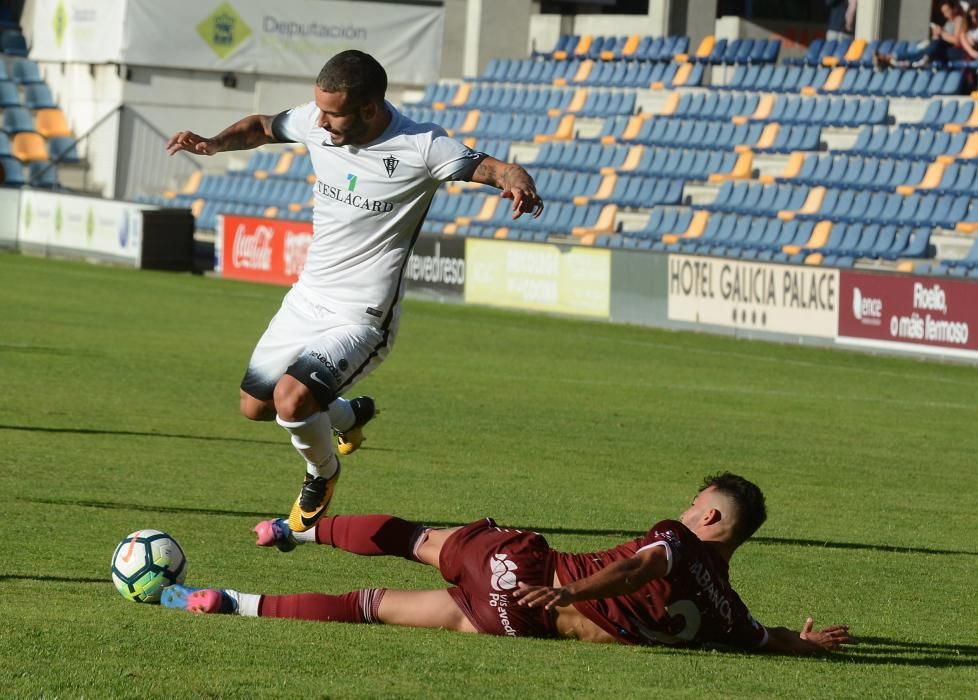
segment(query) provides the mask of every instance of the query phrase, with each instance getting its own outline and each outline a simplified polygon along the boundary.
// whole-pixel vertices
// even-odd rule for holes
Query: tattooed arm
[[[225,151],[251,149],[265,144],[278,142],[273,133],[272,124],[275,117],[271,115],[251,115],[236,122],[212,138],[204,138],[191,131],[181,131],[170,138],[166,145],[169,154],[173,155],[181,150],[200,155],[211,155]]]
[[[535,184],[531,176],[519,165],[503,162],[487,156],[479,164],[471,177],[471,181],[492,186],[501,189],[501,197],[513,200],[513,220],[525,213],[532,213],[533,218],[539,217],[544,208],[543,202],[536,190]]]

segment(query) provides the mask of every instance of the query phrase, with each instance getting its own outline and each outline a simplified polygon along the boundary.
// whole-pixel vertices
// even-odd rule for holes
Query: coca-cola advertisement
[[[843,272],[841,282],[838,340],[843,343],[894,349],[911,349],[951,356],[978,357],[978,284],[960,280],[851,272]]]
[[[285,285],[291,285],[296,281],[305,263],[307,250],[312,239],[312,226],[310,222],[269,219],[228,215],[223,216],[223,230],[219,242],[219,261],[223,277]]]

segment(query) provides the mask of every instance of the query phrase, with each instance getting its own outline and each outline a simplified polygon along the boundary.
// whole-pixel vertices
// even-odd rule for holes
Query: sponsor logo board
[[[465,302],[495,306],[607,318],[610,312],[610,251],[573,246],[569,247],[535,243],[526,243],[468,238],[465,245],[466,274],[465,281]]]
[[[305,222],[225,215],[219,240],[220,248],[218,259],[222,275],[229,278],[285,285],[291,285],[296,281],[304,266],[308,249],[312,239],[312,226],[310,222]]]
[[[842,272],[837,342],[843,343],[968,356],[978,354],[978,305],[974,300],[978,291],[978,284],[959,280],[850,272]]]
[[[464,291],[466,273],[465,250],[465,240],[460,238],[446,238],[442,239],[426,236],[419,236],[405,271],[405,277],[408,290],[429,290],[460,297]]]
[[[784,265],[682,255],[670,255],[668,265],[668,316],[669,320],[715,325],[733,328],[828,338],[835,338],[838,320],[839,271],[834,269],[797,265]]]

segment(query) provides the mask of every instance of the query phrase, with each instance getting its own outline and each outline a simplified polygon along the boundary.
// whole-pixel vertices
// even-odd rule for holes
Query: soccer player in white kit
[[[289,528],[300,533],[313,527],[327,509],[341,471],[332,433],[337,432],[340,450],[346,455],[361,445],[363,425],[375,415],[374,401],[367,396],[347,401],[340,396],[379,365],[391,350],[398,328],[405,267],[431,201],[442,181],[467,180],[500,188],[502,197],[512,200],[513,219],[527,212],[537,218],[544,207],[530,175],[522,168],[471,150],[434,124],[418,124],[405,117],[385,99],[388,78],[382,66],[369,54],[349,49],[328,60],[316,80],[314,100],[276,115],[250,115],[209,139],[188,131],[177,132],[166,144],[171,155],[181,150],[200,155],[253,148],[270,143],[296,142],[308,148],[317,180],[314,186],[313,234],[304,269],[254,349],[240,391],[240,412],[251,420],[274,420],[291,434],[291,442],[306,462],[306,478],[288,518]]]

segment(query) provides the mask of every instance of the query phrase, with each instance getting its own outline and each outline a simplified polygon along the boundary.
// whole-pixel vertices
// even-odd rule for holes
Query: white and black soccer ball
[[[115,549],[111,563],[111,577],[119,593],[125,598],[134,602],[157,603],[165,586],[182,583],[186,573],[186,557],[179,543],[167,533],[158,530],[146,529],[131,533],[122,540]]]

